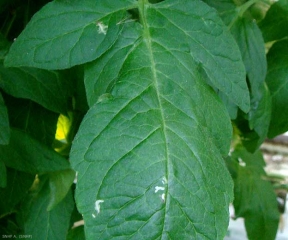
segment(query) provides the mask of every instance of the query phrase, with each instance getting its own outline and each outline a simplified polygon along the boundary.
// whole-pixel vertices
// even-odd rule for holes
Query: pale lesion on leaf
[[[96,218],[96,215],[100,213],[100,204],[104,202],[104,200],[98,199],[100,200],[96,200],[95,203],[94,210],[95,208],[96,214],[94,213],[92,213],[92,217],[95,218]]]
[[[100,22],[96,22],[96,24],[98,28],[98,32],[99,34],[103,34],[106,35],[108,27],[108,26],[103,23],[104,22],[98,21]]]

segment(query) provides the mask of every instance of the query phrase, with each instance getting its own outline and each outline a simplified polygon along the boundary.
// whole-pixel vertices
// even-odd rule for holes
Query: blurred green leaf
[[[288,0],[278,0],[280,1],[275,1],[275,3],[271,6],[266,14],[265,18],[260,22],[259,26],[262,32],[265,42],[268,42],[281,39],[288,36],[288,27],[287,29],[288,21]]]
[[[3,161],[0,158],[0,188],[5,188],[7,185],[7,176],[6,167]]]
[[[39,173],[43,173],[55,171],[71,169],[69,163],[66,159],[62,157],[52,149],[41,143],[37,141],[32,138],[27,134],[15,129],[11,129],[11,136],[10,143],[6,146],[0,146],[0,155],[3,161],[7,167],[10,167],[20,171],[24,171],[28,173],[32,173],[34,174]]]
[[[272,109],[271,120],[269,128],[268,137],[272,138],[284,132],[288,131],[288,123],[287,119],[288,113],[288,60],[288,40],[284,40],[275,43],[272,47],[268,53],[267,57],[268,61],[268,71],[266,79],[266,82],[270,91],[272,99]]]
[[[34,101],[46,108],[52,111],[65,114],[67,112],[68,102],[70,96],[68,79],[65,75],[55,72],[40,69],[32,68],[6,68],[0,63],[0,87],[7,93],[15,97],[22,98],[26,98]]]
[[[267,180],[267,176],[263,168],[265,164],[262,154],[259,150],[252,154],[247,151],[242,145],[238,145],[232,153],[230,161],[234,161],[236,166],[238,165],[236,174],[232,175],[234,180],[234,196],[235,196],[233,204],[235,209],[236,218],[243,217],[245,221],[245,226],[247,233],[249,239],[274,240],[277,232],[279,219],[280,215],[278,210],[276,196],[271,183]]]
[[[19,171],[13,169],[7,168],[7,184],[5,188],[0,188],[0,218],[4,216],[3,215],[7,214],[11,214],[15,209],[15,205],[20,202],[27,193],[33,182],[35,178],[35,176],[30,174]]]
[[[262,37],[261,32],[255,22],[251,19],[247,17],[239,17],[232,26],[231,31],[238,45],[241,52],[243,61],[245,65],[246,73],[250,89],[251,107],[247,119],[249,123],[249,131],[243,132],[244,137],[243,139],[243,143],[249,151],[254,152],[263,142],[267,136],[270,121],[271,111],[271,100],[269,90],[264,85],[267,69],[266,56],[265,54],[264,41]]]
[[[68,235],[66,240],[81,240],[85,239],[84,226],[80,226],[75,228],[74,228],[70,230],[69,229]]]
[[[31,193],[30,200],[28,197],[22,206],[24,225],[24,234],[33,236],[33,239],[37,239],[42,240],[46,239],[61,240],[66,239],[69,227],[69,223],[71,215],[74,205],[73,197],[71,191],[69,192],[61,202],[50,211],[46,211],[50,200],[50,194],[48,181],[47,180],[38,192]]]
[[[49,174],[50,197],[50,200],[48,205],[47,210],[50,211],[62,201],[65,197],[69,191],[73,182],[75,178],[75,173],[73,170],[67,169],[69,170],[65,170],[54,172]]]
[[[9,41],[5,38],[1,32],[0,33],[0,62],[2,62],[3,61],[6,54],[8,53],[10,45]],[[1,5],[0,8],[1,10]]]
[[[11,127],[15,128],[20,129],[28,134],[35,139],[48,146],[52,146],[53,140],[54,142],[55,137],[57,122],[59,114],[48,110],[36,103],[30,100],[24,99],[15,98],[5,94],[3,94],[8,110],[9,118]]]
[[[272,102],[271,96],[268,88],[266,84],[264,83],[260,88],[258,94],[260,95],[258,96],[259,100],[255,101],[253,97],[252,100],[252,108],[250,112],[249,113],[249,127],[255,131],[255,138],[251,141],[247,138],[244,144],[250,152],[253,152],[260,147],[260,146],[264,141],[267,137],[270,121],[271,120]]]
[[[9,119],[8,118],[7,108],[5,105],[1,92],[0,93],[0,145],[6,145],[9,143],[10,135]]]

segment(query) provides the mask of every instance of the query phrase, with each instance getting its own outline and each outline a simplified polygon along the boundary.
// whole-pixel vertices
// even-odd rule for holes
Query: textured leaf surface
[[[47,210],[49,211],[55,207],[60,202],[64,199],[70,189],[72,184],[75,177],[75,173],[73,170],[69,169],[68,170],[64,170],[51,173],[49,177],[50,195],[50,202],[49,202]]]
[[[65,170],[70,168],[69,164],[67,160],[63,158],[51,148],[49,148],[45,145],[40,143],[21,131],[13,129],[11,129],[11,138],[9,144],[4,146],[0,146],[0,154],[4,163],[9,167],[16,169],[20,171],[24,171],[28,173],[39,173],[55,171],[61,170]]]
[[[180,7],[178,1],[172,3],[168,1],[168,3],[156,8],[150,8],[151,14],[146,16],[152,20],[150,25],[152,38],[155,38],[155,43],[161,42],[161,45],[168,50],[176,46],[179,51],[190,54],[198,64],[199,69],[203,72],[204,76],[212,86],[220,90],[233,102],[245,111],[249,111],[249,96],[247,87],[245,81],[245,72],[238,49],[227,30],[215,11],[199,1],[192,1],[188,4],[186,1]],[[130,51],[133,50],[135,41],[141,36],[132,29],[128,29],[129,24],[126,24],[126,29],[119,40],[113,45],[113,50],[100,59],[100,63],[97,59],[97,65],[92,64],[90,70],[86,75],[86,84],[88,102],[91,106],[99,96],[113,86],[116,80],[122,65]],[[115,72],[106,72],[111,63],[114,63],[113,68]],[[99,77],[96,82],[90,79],[95,79],[95,71]],[[194,24],[187,24],[187,17]],[[189,13],[185,12],[184,5],[187,9],[191,9]],[[165,21],[165,32],[162,25],[162,21]],[[174,10],[174,14],[170,13]],[[184,40],[179,42],[179,39]],[[158,21],[153,20],[158,19]]]
[[[0,87],[7,93],[15,97],[21,98],[25,98],[30,99],[38,103],[44,107],[52,111],[60,113],[66,113],[69,94],[68,87],[69,86],[68,81],[64,76],[58,73],[50,71],[40,69],[32,68],[4,68],[3,64],[0,63]]]
[[[270,7],[263,21],[261,21],[259,25],[263,35],[265,42],[267,42],[281,39],[287,36],[288,36],[288,27],[287,29],[288,21],[288,0],[281,0],[276,2]]]
[[[19,171],[13,169],[7,168],[7,186],[4,188],[0,188],[0,216],[11,213],[15,208],[15,205],[20,202],[27,193],[32,184],[35,177],[36,176]]]
[[[88,112],[74,141],[71,153],[71,162],[78,175],[76,199],[79,210],[84,216],[87,239],[109,239],[119,236],[134,239],[176,239],[224,239],[228,222],[228,205],[231,200],[231,182],[220,153],[227,154],[231,135],[231,128],[228,115],[223,105],[214,91],[202,78],[203,70],[212,83],[216,77],[212,72],[213,65],[217,69],[222,66],[219,77],[223,72],[222,85],[226,83],[225,76],[233,73],[226,65],[236,64],[239,53],[234,51],[234,57],[223,57],[224,46],[235,46],[234,40],[227,33],[223,24],[212,9],[200,1],[167,1],[153,5],[146,5],[140,0],[139,5],[142,27],[136,22],[126,23],[121,35],[112,47],[88,68],[86,86],[92,107]],[[220,42],[221,56],[216,54],[215,45],[215,40]],[[99,99],[94,98],[93,93],[98,87],[103,88],[97,92]],[[93,80],[91,76],[94,70],[94,81],[88,82],[88,77]],[[237,65],[242,67],[240,60]],[[102,95],[105,91],[111,93]]]
[[[67,234],[69,227],[69,223],[71,215],[74,205],[73,198],[71,190],[62,201],[51,211],[47,211],[47,207],[49,202],[49,186],[47,181],[40,191],[35,196],[28,200],[28,199],[24,202],[23,209],[25,222],[24,227],[25,234],[34,236],[32,237],[39,240],[44,239],[50,239],[61,240],[66,239]]]
[[[116,1],[112,0],[100,1],[89,0],[81,1],[71,0],[73,1],[54,1],[46,5],[38,12],[35,15],[27,26],[12,46],[5,62],[7,66],[30,66],[48,69],[61,69],[69,67],[94,60],[110,47],[117,37],[123,25],[116,24],[129,17],[126,12],[127,7],[133,7],[134,0],[126,0]]]
[[[0,144],[5,145],[9,143],[10,134],[9,121],[8,116],[7,109],[4,102],[1,92],[0,93]]]
[[[267,84],[271,94],[272,100],[272,112],[271,119],[268,136],[272,138],[273,137],[285,132],[288,130],[288,123],[287,119],[288,113],[288,98],[287,100],[288,92],[288,41],[286,40],[275,43],[270,50],[267,56],[268,62],[268,71],[266,79]]]
[[[279,215],[277,204],[276,196],[270,182],[265,179],[266,174],[263,168],[265,164],[261,153],[258,149],[254,154],[248,153],[242,146],[238,146],[232,154],[232,161],[237,162],[236,173],[236,177],[234,177],[234,192],[235,196],[234,203],[236,217],[243,217],[245,220],[245,225],[247,233],[249,239],[259,239],[268,240],[275,239],[278,227]]]

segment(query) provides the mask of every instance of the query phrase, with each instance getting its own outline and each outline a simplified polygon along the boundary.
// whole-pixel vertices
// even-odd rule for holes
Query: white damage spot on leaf
[[[92,213],[92,217],[95,218],[96,218],[96,215]]]
[[[108,26],[104,24],[101,22],[97,22],[96,24],[98,27],[98,32],[99,34],[103,34],[106,35]]]
[[[167,180],[165,176],[162,178],[162,183],[165,184],[167,184]]]
[[[155,193],[157,193],[159,191],[165,191],[165,184],[166,186],[168,182],[166,177],[164,176],[161,181],[164,186],[156,186],[155,189]],[[165,193],[161,193],[163,194],[159,195],[160,198],[163,203],[165,203],[166,199],[165,195],[166,197],[166,194]]]
[[[100,212],[100,203],[103,203],[105,201],[103,200],[97,200],[95,203],[95,209],[98,215]]]
[[[77,182],[78,172],[76,172],[75,177],[73,183],[76,184]]]
[[[245,167],[246,165],[246,163],[240,158],[238,158],[239,164],[240,166]]]
[[[165,194],[164,192],[161,196],[162,201],[165,202],[166,198],[165,200]]]
[[[155,189],[155,193],[157,193],[159,191],[164,191],[166,189],[163,187],[156,186]]]

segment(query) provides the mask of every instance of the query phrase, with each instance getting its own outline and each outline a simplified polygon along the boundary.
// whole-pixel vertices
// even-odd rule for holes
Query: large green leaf
[[[84,218],[87,239],[109,239],[119,236],[136,239],[178,238],[183,239],[224,239],[228,222],[228,205],[231,200],[231,181],[220,154],[227,154],[230,145],[231,127],[228,114],[216,93],[202,78],[208,79],[213,86],[217,86],[221,78],[222,91],[229,95],[235,90],[232,82],[237,74],[241,82],[237,88],[248,95],[241,58],[235,43],[214,10],[200,1],[190,1],[165,1],[158,4],[150,5],[141,0],[138,7],[142,26],[136,22],[126,22],[120,37],[109,50],[88,67],[86,86],[91,107],[82,123],[71,150],[71,162],[78,175],[76,198],[77,205]],[[243,100],[240,105],[247,110],[247,101]],[[242,71],[235,74],[236,67]],[[97,102],[93,92],[99,97]]]
[[[63,158],[51,148],[50,148],[45,145],[40,143],[31,137],[27,134],[21,131],[15,129],[11,129],[11,138],[9,144],[4,146],[0,146],[0,153],[1,159],[5,164],[7,166],[16,169],[20,171],[24,171],[28,173],[42,173],[70,169],[70,166],[67,160]]]
[[[24,224],[24,234],[33,236],[33,239],[46,240],[61,240],[66,239],[69,227],[69,223],[71,215],[73,210],[74,204],[72,193],[71,191],[67,194],[65,198],[53,209],[51,211],[47,211],[47,207],[50,199],[49,188],[48,182],[46,181],[39,192],[33,193],[30,198],[26,198],[24,202],[22,207]]]
[[[277,205],[276,194],[275,194],[271,183],[265,178],[266,174],[263,168],[265,165],[261,152],[259,150],[252,154],[246,151],[243,147],[238,145],[232,154],[231,162],[228,162],[228,165],[234,164],[234,182],[234,190],[235,198],[233,202],[235,209],[236,218],[241,217],[245,218],[245,225],[249,239],[256,239],[271,240],[275,239],[278,227],[279,217],[279,213]]]
[[[268,136],[272,138],[288,130],[288,123],[287,119],[288,113],[288,60],[288,40],[284,40],[278,42],[273,45],[269,52],[267,56],[268,62],[268,71],[266,79],[267,84],[271,94],[272,100],[272,108],[271,121]]]
[[[15,97],[24,98],[30,99],[38,103],[44,107],[52,111],[60,113],[66,113],[69,95],[69,83],[65,76],[56,72],[33,68],[5,68],[0,61],[0,87],[7,93]]]
[[[287,27],[288,23],[288,0],[278,0],[280,1],[275,1],[275,3],[271,6],[266,15],[264,19],[260,23],[259,25],[263,35],[265,42],[267,42],[281,39],[288,36],[288,31]]]
[[[8,116],[7,109],[4,102],[1,92],[0,93],[0,144],[5,145],[9,143],[10,134],[9,121]]]
[[[15,210],[15,205],[20,202],[27,193],[32,184],[35,177],[36,176],[34,176],[30,174],[7,168],[7,186],[4,188],[0,188],[0,217],[3,217],[4,214],[11,214],[11,212]]]
[[[5,62],[7,66],[30,66],[48,69],[59,69],[68,68],[75,65],[91,61],[95,59],[108,49],[117,37],[123,26],[124,25],[119,23],[129,17],[126,10],[133,7],[137,1],[133,0],[123,0],[119,1],[111,0],[102,1],[86,0],[80,2],[76,0],[71,1],[54,1],[46,5],[38,12],[34,16],[30,22],[14,43],[11,48]]]

